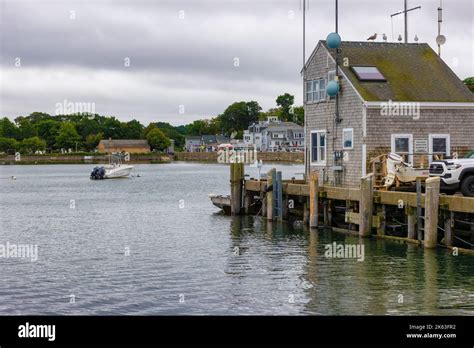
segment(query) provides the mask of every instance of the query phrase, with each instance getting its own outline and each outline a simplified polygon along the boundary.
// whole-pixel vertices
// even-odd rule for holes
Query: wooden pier
[[[374,178],[372,174],[362,178],[359,187],[339,187],[320,185],[317,172],[312,172],[308,183],[304,180],[282,180],[281,173],[272,168],[264,180],[251,179],[245,180],[243,163],[231,164],[231,185],[230,210],[233,215],[244,214],[259,215],[270,221],[290,221],[301,220],[311,228],[331,228],[336,231],[357,234],[362,237],[388,238],[421,245],[429,249],[438,247],[455,248],[454,251],[463,251],[474,254],[474,198],[457,195],[440,194],[440,178],[426,178],[423,194],[420,179],[417,192],[385,191],[374,189]]]

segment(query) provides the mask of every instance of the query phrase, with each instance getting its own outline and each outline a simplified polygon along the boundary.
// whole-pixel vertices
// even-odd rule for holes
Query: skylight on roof
[[[359,80],[362,81],[386,81],[385,77],[381,74],[377,67],[373,66],[352,66],[351,68],[356,75]]]

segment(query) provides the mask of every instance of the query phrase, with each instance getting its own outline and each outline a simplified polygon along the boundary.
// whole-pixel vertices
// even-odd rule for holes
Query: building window
[[[437,158],[441,159],[445,159],[445,158],[450,156],[450,134],[429,134],[429,144],[430,162],[437,157]]]
[[[326,160],[326,130],[317,130],[315,131],[311,131],[311,163],[316,164],[325,164]]]
[[[347,128],[343,129],[343,149],[353,149],[353,129],[351,128]]]
[[[354,72],[357,78],[361,81],[386,81],[385,77],[380,72],[377,67],[373,66],[351,66],[352,71]]]
[[[325,100],[327,95],[326,92],[326,80],[321,78],[321,79],[312,80],[307,82],[306,83],[306,101],[309,102],[317,102]]]
[[[307,82],[306,83],[306,101],[309,102],[313,101],[313,93],[312,95],[313,89],[313,81],[309,81]]]
[[[392,134],[391,139],[391,152],[398,154],[402,156],[406,162],[412,163],[413,145],[413,134]]]

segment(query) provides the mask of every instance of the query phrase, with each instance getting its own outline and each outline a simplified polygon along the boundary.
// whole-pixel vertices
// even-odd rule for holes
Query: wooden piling
[[[244,163],[231,163],[230,168],[230,174],[231,196],[231,215],[239,215],[241,211],[242,201],[242,185],[244,177]]]
[[[377,206],[377,215],[379,218],[380,223],[378,228],[377,229],[377,235],[381,236],[385,235],[386,227],[386,209],[385,205],[382,204]]]
[[[310,177],[310,181],[309,185],[310,193],[310,211],[309,224],[311,228],[317,228],[318,226],[318,217],[319,213],[318,204],[318,192],[319,188],[318,181],[318,172],[314,171],[312,171]]]
[[[324,200],[323,205],[323,223],[325,226],[329,226],[329,202],[328,200]]]
[[[359,232],[359,236],[366,237],[371,235],[372,226],[373,204],[373,189],[374,187],[373,174],[369,174],[361,179],[360,192],[359,212],[360,216]]]
[[[417,220],[416,213],[416,208],[409,206],[408,205],[406,209],[407,215],[407,222],[408,236],[406,236],[410,239],[415,239],[417,238],[416,233],[416,224]]]
[[[303,223],[304,225],[308,225],[309,223],[309,210],[308,203],[305,201],[303,208]]]
[[[273,220],[274,207],[273,196],[273,179],[276,175],[276,169],[271,169],[267,174],[267,184],[266,201],[266,205],[267,215],[266,213],[267,220]]]
[[[440,187],[440,177],[433,177],[427,179],[425,183],[425,213],[424,236],[424,248],[435,248],[437,244],[438,220],[439,197]]]
[[[453,236],[454,218],[454,214],[453,212],[445,211],[444,214],[444,244],[448,247],[452,247],[453,245],[453,240],[454,234]]]
[[[419,241],[423,240],[423,236],[422,209],[422,202],[421,204],[422,196],[422,180],[419,176],[417,179],[416,177],[416,203],[417,207],[416,211],[416,215],[417,223],[416,221],[417,233],[417,238]]]
[[[283,221],[283,190],[282,186],[283,184],[282,177],[282,173],[283,172],[280,171],[276,172],[276,178],[275,182],[276,186],[274,184],[274,190],[275,210],[275,214],[278,221]]]
[[[244,211],[246,215],[249,215],[250,213],[251,200],[252,196],[251,197],[251,192],[247,191],[244,191]]]

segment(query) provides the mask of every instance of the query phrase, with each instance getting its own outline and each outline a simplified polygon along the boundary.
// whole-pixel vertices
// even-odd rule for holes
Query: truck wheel
[[[469,175],[462,180],[461,187],[461,191],[464,196],[473,197],[474,197],[474,175]]]

